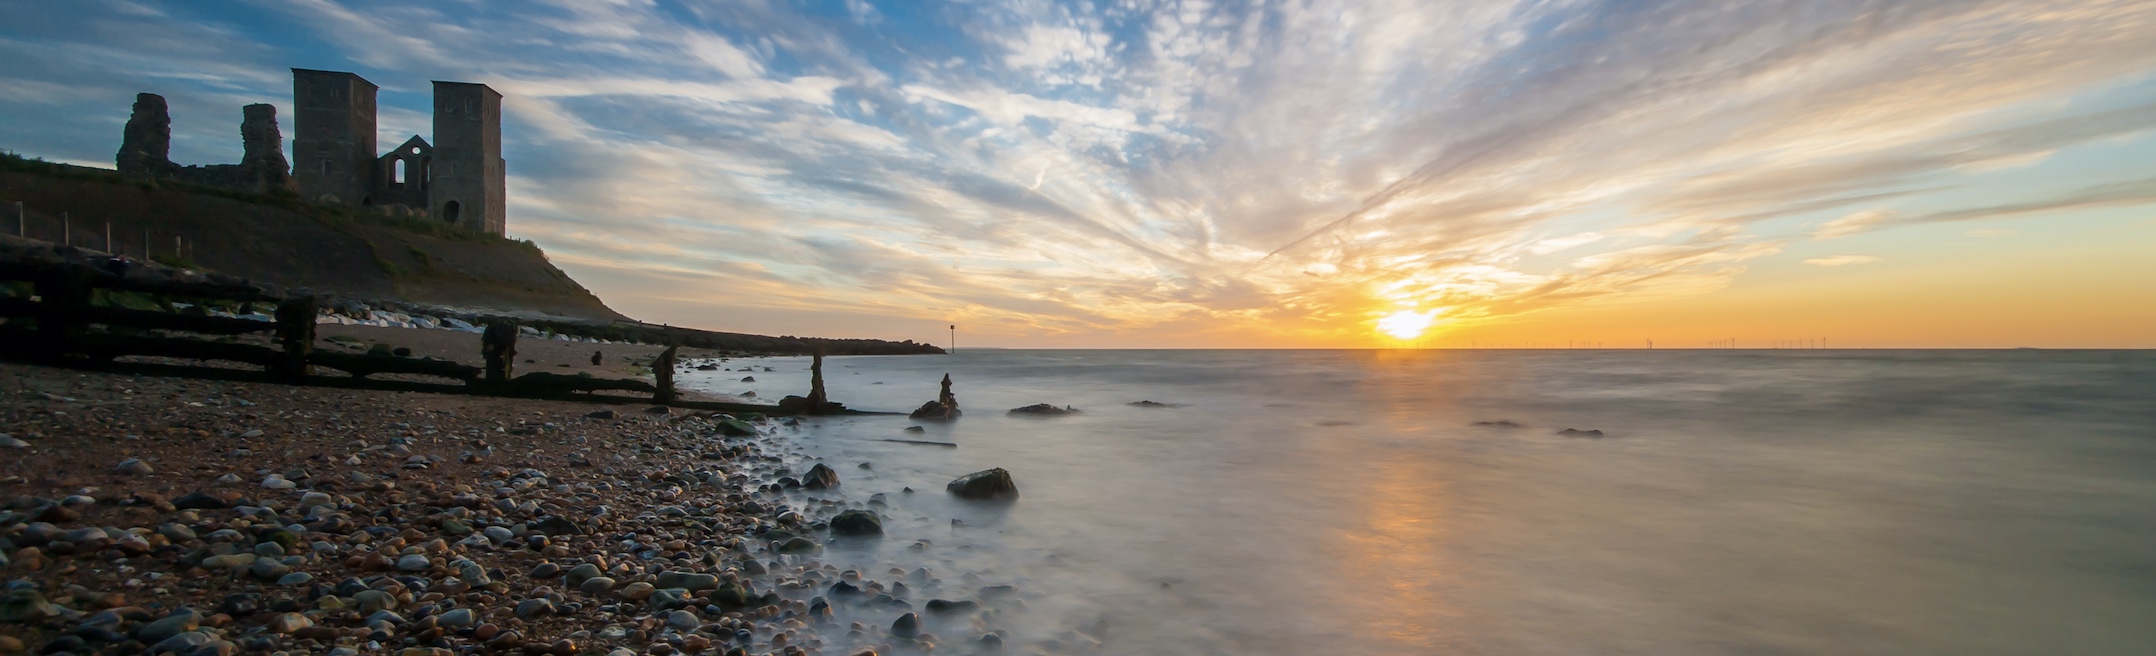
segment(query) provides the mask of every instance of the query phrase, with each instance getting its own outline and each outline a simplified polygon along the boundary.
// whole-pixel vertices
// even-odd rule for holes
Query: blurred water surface
[[[948,645],[993,627],[1011,632],[1015,648],[1081,652],[1094,639],[1103,653],[1562,654],[2147,654],[2156,644],[2156,353],[2131,351],[961,351],[948,356],[830,358],[825,369],[832,398],[858,409],[906,411],[933,397],[948,372],[967,416],[948,425],[888,417],[817,419],[793,434],[801,458],[828,461],[845,480],[834,500],[854,508],[885,492],[888,540],[827,551],[824,560],[884,578],[885,567],[928,567],[942,582],[910,599],[961,598],[980,585],[1014,584],[1025,601],[981,625],[931,624]],[[805,358],[731,361],[758,370],[687,373],[684,387],[774,397],[808,389]],[[951,477],[999,465],[1012,471],[1024,496],[1008,507],[957,502],[941,491]],[[1005,409],[1041,402],[1077,406],[1082,413],[1054,418],[1006,417]],[[1562,428],[1601,429],[1605,439],[1559,437]],[[957,442],[955,449],[880,441],[886,438]],[[1145,399],[1182,407],[1132,407]]]

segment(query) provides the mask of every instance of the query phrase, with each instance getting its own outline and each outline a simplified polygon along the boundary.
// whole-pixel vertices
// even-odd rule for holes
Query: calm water
[[[1084,652],[1190,654],[2144,654],[2156,649],[2156,352],[2026,351],[974,351],[948,356],[834,358],[825,366],[832,397],[858,409],[905,411],[932,397],[948,371],[967,416],[915,435],[904,416],[823,419],[791,434],[801,458],[828,461],[844,477],[841,493],[822,497],[854,508],[885,492],[888,540],[827,551],[822,560],[888,581],[887,567],[928,567],[942,582],[911,597],[963,598],[979,585],[1014,584],[1023,600],[974,625],[931,625],[947,645],[991,627],[1010,631],[1017,651]],[[755,372],[694,372],[683,385],[720,392],[756,391],[766,399],[807,390],[805,359],[765,359]],[[998,465],[1013,472],[1024,497],[1007,507],[956,503],[941,490],[953,476]],[[1082,414],[1044,419],[1005,416],[1005,409],[1040,402],[1076,405]],[[1607,439],[1560,438],[1561,428],[1600,429]],[[889,438],[957,442],[955,449],[877,441]],[[898,612],[856,611],[853,618],[888,623]],[[1171,409],[1128,407],[1140,399],[1186,405]],[[1522,424],[1513,430],[1470,425],[1500,419]]]

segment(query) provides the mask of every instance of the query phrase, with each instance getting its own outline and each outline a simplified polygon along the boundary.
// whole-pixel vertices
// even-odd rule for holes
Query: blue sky
[[[1401,311],[1438,317],[1436,334],[1492,340],[1546,339],[1592,316],[1602,332],[1661,330],[1652,316],[1748,306],[1747,289],[1769,283],[1834,291],[1854,276],[1877,276],[1862,295],[1920,294],[1980,315],[1985,291],[1897,283],[1898,275],[1977,279],[1996,269],[1959,248],[2005,248],[2046,285],[2112,293],[2083,302],[2088,313],[1985,337],[1999,344],[2142,345],[2123,335],[2156,333],[2156,314],[2107,310],[2150,286],[2116,280],[2150,272],[2118,249],[2156,246],[2156,4],[2143,1],[1666,2],[659,2],[3,1],[0,15],[0,149],[108,167],[133,93],[158,92],[172,102],[177,162],[236,162],[240,105],[265,101],[289,110],[289,67],[354,71],[382,86],[381,144],[428,132],[428,80],[481,81],[504,93],[511,236],[531,239],[616,308],[648,320],[757,332],[933,339],[952,321],[990,345],[1383,345],[1372,322]],[[1903,329],[1834,325],[1899,345],[1953,325]],[[1700,328],[1705,336],[1771,329],[1738,317]]]

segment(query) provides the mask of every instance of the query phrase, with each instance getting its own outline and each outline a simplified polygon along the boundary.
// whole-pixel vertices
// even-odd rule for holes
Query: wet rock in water
[[[729,437],[744,437],[755,436],[757,432],[753,425],[738,419],[728,418],[718,422],[718,427],[722,435]]]
[[[722,609],[746,609],[757,604],[757,592],[739,583],[728,583],[711,592],[711,601]]]
[[[832,535],[849,536],[883,536],[883,531],[880,518],[875,513],[861,510],[849,510],[840,513],[829,521],[829,527]]]
[[[1511,429],[1524,427],[1523,425],[1509,420],[1498,420],[1494,421],[1477,421],[1470,424],[1477,427],[1498,428]]]
[[[200,491],[196,491],[181,496],[171,501],[174,507],[180,510],[221,509],[226,507],[226,503],[222,498]]]
[[[801,554],[814,553],[820,550],[821,546],[811,540],[801,537],[794,537],[781,544],[777,549],[780,554]]]
[[[1041,403],[1012,409],[1007,414],[1016,415],[1043,416],[1058,416],[1076,413],[1077,411],[1074,407],[1066,406],[1060,407],[1045,403]]]
[[[926,402],[917,409],[909,414],[909,419],[942,420],[956,418],[960,413],[955,409],[951,408],[940,402],[931,400]]]
[[[1556,433],[1558,435],[1567,437],[1588,438],[1599,438],[1604,437],[1604,433],[1598,429],[1582,430],[1570,428],[1566,428]]]
[[[913,613],[907,613],[896,619],[889,630],[892,635],[905,638],[914,638],[920,635],[919,617]]]
[[[550,600],[542,598],[534,598],[521,601],[515,606],[514,613],[518,618],[530,618],[555,613],[555,608]]]
[[[116,473],[124,475],[146,475],[155,473],[155,469],[148,463],[137,458],[128,458],[119,462],[115,469]]]
[[[1019,494],[1014,481],[1008,471],[1001,467],[961,476],[947,484],[947,492],[962,498],[978,500],[992,500],[1015,499]]]
[[[615,410],[609,409],[601,409],[586,414],[585,417],[590,418],[608,420],[616,419],[618,415]]]
[[[1141,400],[1127,404],[1134,407],[1153,408],[1177,408],[1186,407],[1185,404],[1156,402],[1151,400]]]
[[[800,483],[803,488],[814,490],[838,487],[840,483],[836,471],[822,463],[817,463],[801,478]]]
[[[739,382],[752,383],[757,381],[753,376],[747,376],[742,378],[741,378]]]
[[[939,599],[932,599],[926,603],[924,607],[927,612],[941,614],[970,612],[979,608],[978,603],[970,600],[959,600],[955,601]]]

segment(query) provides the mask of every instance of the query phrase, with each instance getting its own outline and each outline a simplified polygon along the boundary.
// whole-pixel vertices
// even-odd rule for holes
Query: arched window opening
[[[444,205],[442,214],[445,221],[454,222],[459,219],[461,208],[460,202],[452,200],[448,202]]]
[[[393,169],[391,183],[399,185],[404,184],[406,177],[406,162],[402,159],[396,159],[393,164]]]
[[[419,165],[419,171],[418,178],[423,186],[431,184],[431,158],[421,158]]]

